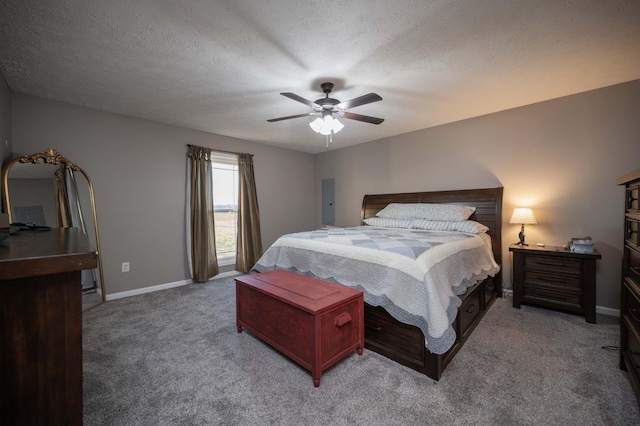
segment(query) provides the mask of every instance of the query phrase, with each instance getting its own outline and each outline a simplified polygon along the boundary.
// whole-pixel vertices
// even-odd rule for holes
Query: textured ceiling
[[[268,124],[267,119],[309,112],[310,108],[278,94],[291,91],[312,101],[323,96],[319,84],[326,80],[336,84],[332,96],[343,101],[375,91],[384,100],[355,108],[351,112],[385,118],[380,126],[344,119],[345,128],[334,137],[334,148],[356,144],[628,81],[640,79],[640,1],[606,0],[492,0],[480,1],[458,0],[326,0],[321,2],[298,0],[2,0],[0,7],[0,67],[12,91],[311,153],[325,151],[324,137],[310,131],[308,117]]]

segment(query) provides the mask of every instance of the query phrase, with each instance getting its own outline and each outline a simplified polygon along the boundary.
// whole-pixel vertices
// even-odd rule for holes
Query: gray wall
[[[597,305],[618,309],[623,233],[623,189],[615,184],[617,178],[640,167],[640,80],[628,83],[380,140],[320,154],[315,156],[316,227],[321,224],[321,179],[336,178],[336,226],[358,225],[363,194],[372,193],[403,192],[504,186],[503,219],[503,253],[505,286],[511,287],[511,257],[508,251],[509,244],[518,241],[519,226],[507,224],[514,207],[532,207],[539,225],[526,226],[527,241],[534,244],[540,242],[550,245],[564,245],[571,237],[591,235],[603,257],[597,264]]]
[[[321,223],[321,179],[336,179],[336,225],[358,225],[363,194],[504,186],[503,235],[504,280],[507,287],[512,286],[508,243],[517,241],[518,226],[507,223],[515,206],[532,206],[539,223],[526,229],[528,242],[562,245],[572,236],[592,235],[603,257],[597,268],[597,305],[618,309],[622,234],[622,188],[615,186],[616,178],[640,167],[640,119],[640,80],[576,95],[316,155],[311,155],[230,138],[92,110],[18,94],[9,99],[9,90],[0,78],[0,131],[18,153],[34,153],[52,147],[80,164],[91,176],[96,191],[107,292],[112,293],[188,279],[184,242],[184,191],[186,143],[254,154],[265,249],[281,234],[314,228]],[[130,273],[119,272],[121,262],[131,261]],[[13,110],[12,121],[5,118]]]
[[[13,94],[13,151],[23,154],[30,154],[53,148],[82,167],[92,179],[95,193],[107,294],[185,280],[189,278],[185,250],[185,205],[186,143],[236,152],[253,153],[259,201],[263,242],[265,249],[281,234],[313,228],[314,208],[313,159],[312,155],[207,133],[107,113],[19,94]],[[131,272],[121,273],[121,262],[130,262]]]

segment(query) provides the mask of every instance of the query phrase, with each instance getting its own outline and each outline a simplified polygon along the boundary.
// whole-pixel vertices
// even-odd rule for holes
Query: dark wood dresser
[[[550,246],[545,247],[512,245],[509,249],[513,254],[513,306],[519,309],[522,303],[569,312],[581,314],[585,316],[587,322],[596,323],[595,303],[596,297],[596,260],[602,257],[595,249],[593,253],[576,253],[562,247]]]
[[[620,368],[629,372],[629,376],[636,394],[640,397],[640,238],[639,234],[640,212],[640,170],[635,171],[618,179],[616,184],[625,186],[624,242],[622,267],[621,300],[620,308],[621,316],[620,320],[621,332]]]
[[[44,231],[18,231],[0,244],[0,425],[30,425],[53,424],[76,425],[82,424],[82,337],[81,270],[96,268],[97,257],[87,238],[75,228]]]

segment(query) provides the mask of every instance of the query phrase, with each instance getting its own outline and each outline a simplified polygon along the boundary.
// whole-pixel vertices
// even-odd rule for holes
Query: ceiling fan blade
[[[319,106],[314,102],[306,99],[300,96],[290,92],[282,92],[280,94],[291,99],[299,102],[309,106],[313,108],[317,108]]]
[[[306,113],[289,116],[271,119],[266,120],[269,122],[274,122],[291,119],[295,118],[304,117],[315,115],[317,114],[313,112],[308,112],[310,113]]]
[[[333,108],[347,109],[374,102],[380,101],[383,99],[375,93],[370,93],[347,101],[345,101],[338,104]]]
[[[345,112],[340,115],[344,118],[360,121],[369,123],[374,124],[379,124],[383,122],[385,120],[380,118],[362,115],[349,112]]]

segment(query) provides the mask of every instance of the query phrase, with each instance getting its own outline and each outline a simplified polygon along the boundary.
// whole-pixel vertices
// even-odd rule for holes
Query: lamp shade
[[[530,208],[515,208],[513,212],[512,216],[510,220],[510,224],[537,224],[534,214]]]

